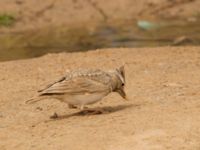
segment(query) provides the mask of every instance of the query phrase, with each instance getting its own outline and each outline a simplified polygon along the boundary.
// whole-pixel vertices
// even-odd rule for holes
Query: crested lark
[[[97,69],[86,69],[73,71],[69,73],[63,77],[59,80],[49,85],[45,88],[41,90],[37,91],[39,92],[36,98],[33,98],[25,102],[29,103],[33,103],[46,98],[51,97],[67,103],[70,106],[77,106],[82,110],[86,104],[87,105],[92,104],[99,101],[104,97],[110,93],[112,92],[116,92],[120,94],[124,99],[126,99],[126,95],[124,91],[125,81],[125,75],[124,68],[123,66],[121,67],[107,72]]]

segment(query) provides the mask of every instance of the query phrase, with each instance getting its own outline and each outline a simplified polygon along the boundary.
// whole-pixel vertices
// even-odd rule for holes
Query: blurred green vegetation
[[[14,24],[15,20],[16,20],[14,16],[9,14],[0,14],[0,26],[10,26]]]

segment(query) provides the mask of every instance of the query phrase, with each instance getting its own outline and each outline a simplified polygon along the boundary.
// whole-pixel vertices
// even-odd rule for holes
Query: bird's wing
[[[58,80],[52,83],[47,85],[45,88],[38,90],[38,92],[42,92],[49,88],[55,84],[63,81],[67,78],[65,77],[63,77]]]
[[[52,84],[45,89],[40,92],[40,95],[51,95],[56,94],[54,95],[64,94],[68,94],[72,95],[77,94],[91,93],[100,92],[108,91],[110,90],[110,86],[111,85],[100,82],[99,83],[98,77],[94,78],[96,77],[91,78],[86,76],[85,77],[81,76],[79,76],[69,79],[64,79],[64,78],[58,81],[53,84]]]

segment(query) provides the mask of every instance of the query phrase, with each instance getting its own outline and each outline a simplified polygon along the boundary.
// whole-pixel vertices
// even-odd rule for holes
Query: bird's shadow
[[[70,118],[76,116],[82,116],[97,115],[104,115],[113,113],[124,110],[125,109],[127,109],[133,107],[137,107],[140,105],[129,104],[127,105],[120,105],[112,107],[107,106],[103,107],[97,107],[92,109],[88,109],[74,113],[65,115],[59,115],[55,114],[49,118],[51,119],[46,122],[60,120]]]

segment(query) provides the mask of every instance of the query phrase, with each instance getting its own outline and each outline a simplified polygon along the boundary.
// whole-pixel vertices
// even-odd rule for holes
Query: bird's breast
[[[64,101],[70,104],[75,105],[85,105],[92,104],[98,101],[99,101],[109,93],[103,92],[100,93],[88,93],[73,95],[67,95],[64,99]]]

